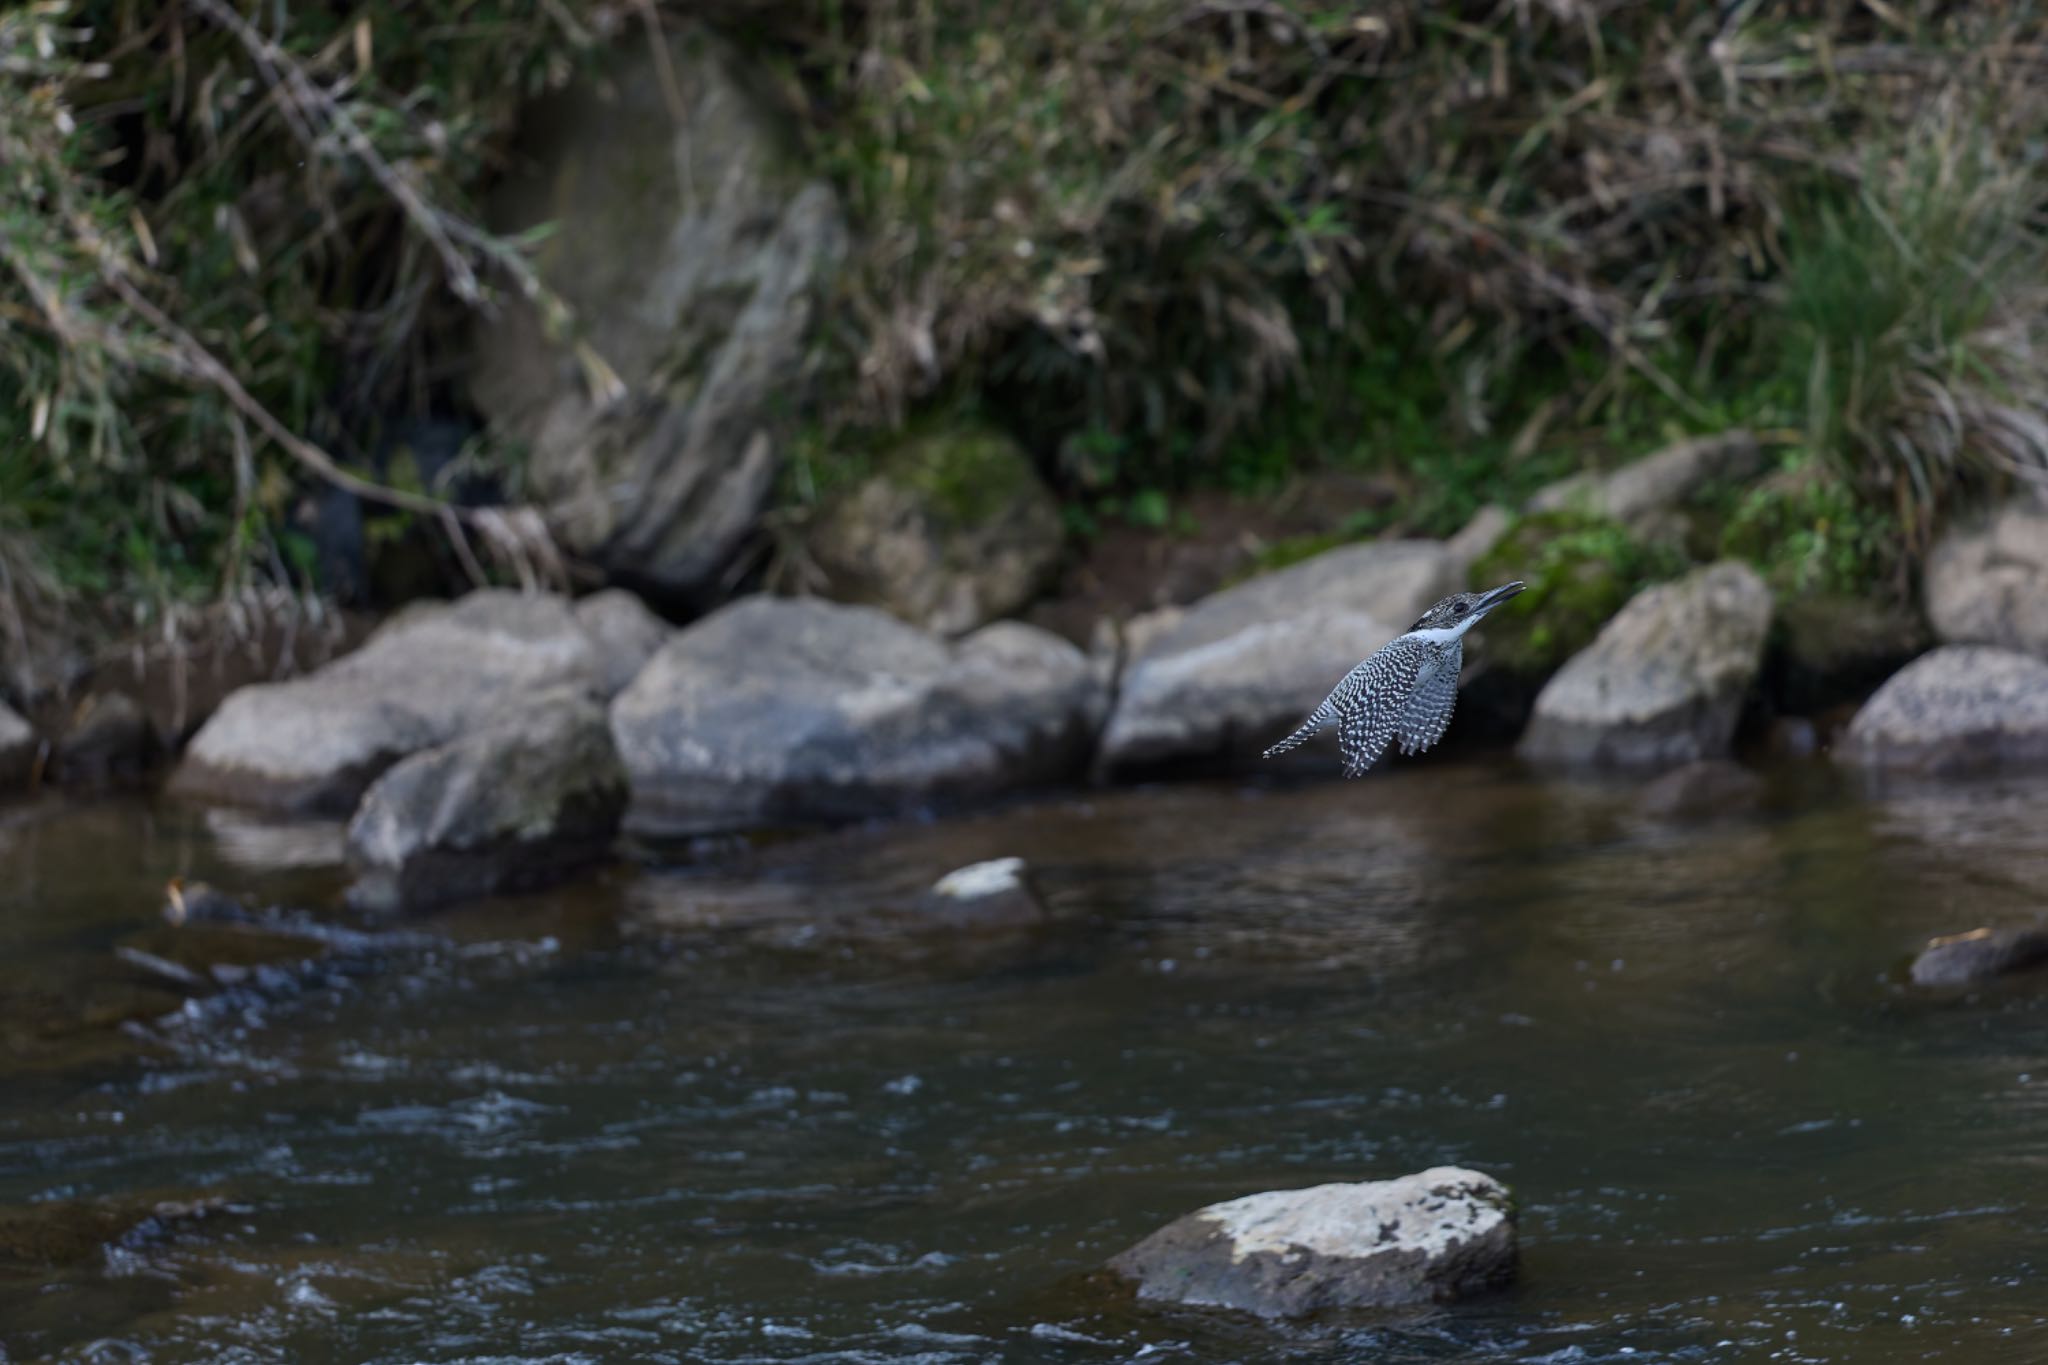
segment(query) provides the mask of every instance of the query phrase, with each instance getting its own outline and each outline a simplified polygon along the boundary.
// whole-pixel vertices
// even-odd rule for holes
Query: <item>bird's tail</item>
[[[1312,737],[1333,718],[1326,704],[1318,707],[1295,731],[1263,752],[1263,758],[1273,758],[1286,753],[1298,747]]]

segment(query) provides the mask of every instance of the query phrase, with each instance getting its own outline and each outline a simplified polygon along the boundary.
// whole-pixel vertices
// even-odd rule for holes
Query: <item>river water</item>
[[[1424,761],[1349,784],[1274,789],[1193,785],[1070,796],[977,817],[768,842],[645,849],[589,884],[434,915],[369,964],[230,996],[226,1006],[158,1020],[179,998],[114,961],[113,946],[152,925],[172,874],[327,912],[341,887],[333,826],[275,824],[135,797],[0,812],[0,1228],[0,1359],[139,1361],[2048,1361],[2048,978],[1937,996],[1907,986],[1903,964],[1928,934],[2035,917],[2048,887],[2048,786],[2010,783],[1862,793],[1813,767],[1776,772],[1758,808],[1678,827],[1641,816],[1627,788],[1537,782],[1509,767]],[[1454,1308],[1283,1326],[1135,1305],[1093,1273],[1105,1258],[1181,1212],[1233,1195],[1456,1163],[1506,1180],[1521,1204],[1522,1274],[1513,1290]],[[968,940],[917,926],[909,897],[952,866],[1011,853],[1031,859],[1056,922],[1044,932]],[[145,1207],[164,1199],[209,1205],[58,1254],[25,1231],[73,1206]]]

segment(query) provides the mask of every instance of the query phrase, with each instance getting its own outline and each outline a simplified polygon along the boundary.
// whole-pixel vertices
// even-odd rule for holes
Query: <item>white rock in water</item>
[[[1025,867],[1024,859],[1008,857],[973,864],[956,870],[941,878],[932,888],[935,895],[962,899],[974,899],[1022,889],[1022,877]]]
[[[953,926],[972,928],[1005,928],[1042,923],[1047,917],[1044,909],[1028,880],[1028,867],[1021,857],[1006,857],[967,865],[943,876],[925,893],[924,908],[930,916]]]
[[[1139,1297],[1182,1304],[1231,1308],[1269,1317],[1293,1317],[1333,1308],[1366,1308],[1449,1301],[1504,1284],[1512,1277],[1516,1258],[1515,1217],[1508,1189],[1484,1174],[1455,1167],[1441,1167],[1393,1180],[1260,1193],[1206,1207],[1163,1228],[1110,1261],[1112,1271],[1136,1281]]]

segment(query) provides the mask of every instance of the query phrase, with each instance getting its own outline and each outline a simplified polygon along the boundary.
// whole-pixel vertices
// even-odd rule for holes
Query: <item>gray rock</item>
[[[1831,593],[1800,592],[1787,595],[1778,603],[1778,635],[1780,642],[1770,669],[1773,697],[1779,709],[1798,714],[1811,714],[1866,698],[1874,688],[1925,650],[1930,642],[1927,628],[1912,608],[1883,601]]]
[[[1988,646],[1952,645],[1931,650],[1887,681],[1857,713],[1834,751],[1842,760],[1871,769],[1947,774],[1990,769],[2048,767],[2048,663],[2027,654]]]
[[[624,689],[645,664],[675,633],[673,628],[647,608],[636,596],[621,589],[608,589],[578,600],[573,608],[576,621],[589,636],[597,652],[600,692],[608,699]]]
[[[0,703],[0,790],[27,784],[33,773],[41,741],[33,727],[4,703]]]
[[[1504,1285],[1512,1279],[1516,1262],[1515,1214],[1508,1189],[1486,1175],[1454,1167],[1439,1167],[1400,1179],[1257,1194],[1207,1207],[1176,1221],[1112,1259],[1110,1269],[1135,1282],[1140,1299],[1235,1309],[1267,1317],[1294,1317],[1332,1309],[1380,1308],[1451,1301]]]
[[[678,634],[612,704],[612,727],[633,779],[635,824],[651,829],[679,830],[740,827],[783,821],[836,820],[970,801],[1016,788],[1071,777],[1081,769],[1104,706],[1104,682],[1085,654],[1055,635],[1014,622],[996,623],[953,645],[870,608],[759,596],[733,603]]]
[[[1749,478],[1763,466],[1763,453],[1752,432],[1739,430],[1684,440],[1607,474],[1580,474],[1538,492],[1524,508],[1532,513],[1574,510],[1617,521],[1642,533],[1705,486]]]
[[[493,226],[512,232],[550,221],[556,228],[537,253],[539,273],[576,314],[584,341],[623,383],[623,397],[593,397],[587,368],[573,349],[551,340],[536,310],[516,298],[477,331],[471,387],[479,412],[528,449],[532,483],[566,544],[623,579],[701,606],[719,600],[769,493],[793,391],[800,388],[814,301],[845,250],[844,218],[830,189],[795,166],[792,140],[738,78],[745,63],[700,32],[676,36],[667,55],[685,109],[672,112],[661,71],[643,42],[620,46],[606,79],[540,103],[523,120],[532,170],[510,178],[493,207]]]
[[[1141,618],[1126,627],[1127,666],[1102,744],[1101,761],[1110,772],[1127,772],[1178,760],[1247,762],[1305,717],[1353,666],[1410,625],[1429,605],[1461,587],[1463,567],[1440,543],[1422,541],[1385,541],[1339,548],[1281,571],[1263,575],[1157,619]]]
[[[1929,557],[1924,578],[1926,611],[1937,636],[1945,643],[1989,644],[2048,656],[2048,507],[2031,498],[2014,499],[1985,517],[1956,526],[1941,537]]]
[[[1634,805],[1640,811],[1656,819],[1679,821],[1701,820],[1754,810],[1763,792],[1762,780],[1736,763],[1723,759],[1707,759],[1677,767],[1644,785],[1636,795]]]
[[[155,733],[141,705],[132,697],[119,691],[88,694],[73,711],[69,725],[57,745],[51,773],[58,782],[89,783],[140,773],[155,748]]]
[[[446,744],[404,758],[370,786],[348,827],[348,860],[358,877],[349,897],[358,908],[380,912],[417,908],[541,884],[607,854],[628,800],[627,782],[602,704],[580,692],[567,690],[507,714]]]
[[[1916,985],[1937,987],[1974,984],[2002,975],[2035,967],[2048,960],[2048,930],[2037,928],[2011,928],[2000,930],[1981,928],[1969,932],[1932,939],[1915,959],[1910,968],[1911,979]]]
[[[944,876],[921,898],[920,910],[928,921],[945,927],[983,930],[1021,928],[1045,923],[1048,915],[1028,879],[1028,869],[1023,858],[1009,857],[967,865]]]
[[[831,594],[840,600],[878,606],[911,623],[945,635],[961,634],[1021,609],[1033,599],[1059,561],[1064,536],[1059,507],[1020,446],[1001,433],[975,428],[929,432],[913,439],[884,459],[878,473],[826,508],[810,537],[810,550],[831,581]]]
[[[1617,767],[1672,766],[1727,753],[1746,693],[1757,678],[1772,614],[1772,596],[1764,582],[1745,565],[1726,562],[1700,568],[1682,579],[1643,590],[1543,687],[1519,747],[1525,759],[1544,764]]]
[[[352,810],[364,791],[386,769],[408,754],[443,744],[550,689],[567,684],[596,691],[601,665],[596,648],[564,599],[484,589],[450,604],[426,604],[395,615],[358,650],[301,679],[246,687],[232,694],[195,736],[172,782],[179,794],[274,808],[342,815]]]

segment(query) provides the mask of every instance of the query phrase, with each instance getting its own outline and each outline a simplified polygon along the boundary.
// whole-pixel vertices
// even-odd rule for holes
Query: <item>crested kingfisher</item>
[[[1463,636],[1487,614],[1526,587],[1518,580],[1484,592],[1460,592],[1435,603],[1408,629],[1353,668],[1296,730],[1264,752],[1272,758],[1296,748],[1326,726],[1336,724],[1345,777],[1359,777],[1375,763],[1389,743],[1398,737],[1403,755],[1428,749],[1442,737],[1452,717],[1463,659]]]

